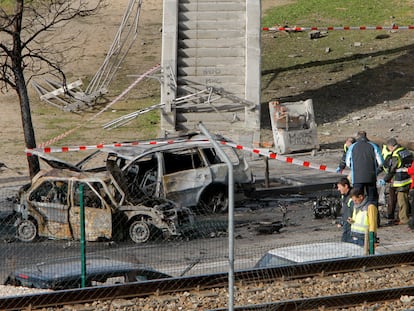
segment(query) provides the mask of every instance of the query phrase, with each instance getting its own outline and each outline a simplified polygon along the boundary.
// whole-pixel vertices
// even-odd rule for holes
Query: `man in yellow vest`
[[[350,195],[354,204],[353,207],[353,215],[347,220],[351,225],[351,242],[364,247],[368,246],[369,254],[375,254],[375,248],[377,228],[377,219],[378,215],[377,208],[371,201],[369,201],[367,196],[365,196],[364,190],[360,188],[353,188],[350,193]],[[365,238],[368,237],[368,240]]]
[[[413,160],[413,157],[410,151],[398,144],[397,140],[394,138],[390,138],[387,142],[387,147],[392,153],[391,164],[388,171],[383,179],[378,182],[381,184],[383,184],[392,182],[392,186],[397,193],[397,200],[399,208],[399,224],[407,224],[409,220],[408,215],[409,208],[410,208],[408,195],[411,184],[411,178],[408,174],[405,169],[406,168],[410,167]]]
[[[392,182],[383,184],[378,186],[382,187],[383,191],[388,194],[386,202],[387,208],[387,213],[386,217],[388,221],[387,220],[387,225],[392,225],[396,224],[395,216],[395,212],[397,203],[397,194],[394,187],[392,187]],[[388,173],[392,163],[392,152],[388,148],[386,144],[383,144],[382,149],[382,155],[384,159],[384,164],[379,169],[377,174],[378,176],[381,172]]]

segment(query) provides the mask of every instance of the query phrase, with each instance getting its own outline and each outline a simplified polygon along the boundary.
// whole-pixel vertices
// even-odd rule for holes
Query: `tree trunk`
[[[27,88],[24,78],[23,72],[16,72],[16,84],[18,91],[17,91],[19,98],[22,119],[22,123],[26,148],[31,149],[36,147],[36,143],[34,131],[32,122],[30,104],[28,95]],[[27,157],[30,177],[32,178],[39,172],[40,168],[39,160],[37,156],[27,154]]]
[[[16,0],[13,39],[13,51],[12,58],[15,83],[15,89],[18,95],[21,111],[23,129],[26,148],[36,148],[36,143],[35,136],[32,122],[30,104],[26,83],[23,72],[22,53],[21,30],[21,25],[23,16],[24,0]],[[29,174],[32,179],[39,171],[40,166],[38,157],[33,155],[27,155],[29,170]]]

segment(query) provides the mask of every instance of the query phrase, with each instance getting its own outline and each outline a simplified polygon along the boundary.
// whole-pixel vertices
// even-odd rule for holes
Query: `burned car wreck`
[[[86,241],[97,241],[103,239],[123,240],[129,237],[134,243],[144,243],[156,236],[168,237],[182,234],[181,228],[193,224],[193,214],[188,208],[179,206],[171,201],[160,198],[148,197],[142,192],[131,197],[120,178],[122,174],[117,174],[116,166],[108,160],[108,169],[103,172],[95,172],[91,173],[67,169],[58,169],[42,170],[33,178],[32,183],[22,187],[19,192],[19,202],[15,209],[16,222],[15,222],[17,238],[25,242],[34,241],[38,236],[53,239],[80,239],[80,222],[81,202],[83,207],[85,218]]]
[[[228,207],[228,168],[224,161],[204,135],[195,135],[188,139],[172,143],[167,143],[147,146],[134,153],[132,148],[104,148],[115,160],[122,173],[131,194],[138,194],[142,192],[153,198],[165,198],[203,213],[225,212]],[[253,175],[249,166],[241,151],[228,146],[223,145],[222,149],[233,164],[233,171],[236,194],[250,195],[254,188],[254,182]]]

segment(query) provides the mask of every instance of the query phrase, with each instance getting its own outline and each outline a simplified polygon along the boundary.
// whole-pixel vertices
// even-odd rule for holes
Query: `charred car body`
[[[136,243],[146,242],[153,237],[161,234],[165,237],[180,234],[183,227],[193,224],[193,214],[188,208],[180,207],[171,201],[153,198],[143,195],[131,197],[123,187],[122,180],[117,179],[117,172],[110,168],[112,162],[108,161],[109,170],[91,173],[64,169],[53,169],[46,171],[41,171],[33,178],[32,183],[23,187],[19,192],[19,203],[15,209],[17,238],[25,242],[33,241],[38,237],[44,237],[54,239],[80,239],[80,223],[81,199],[85,217],[86,240],[95,241],[102,239],[112,239],[121,240],[128,237]]]
[[[114,157],[118,166],[122,171],[131,194],[143,192],[150,197],[169,199],[183,206],[195,208],[199,211],[210,213],[226,211],[228,206],[228,169],[226,163],[216,151],[210,142],[203,135],[197,135],[187,139],[172,143],[163,143],[156,145],[148,145],[142,148],[139,153],[135,152],[130,148],[120,148],[104,149]],[[222,149],[233,163],[234,187],[236,194],[247,194],[253,190],[253,176],[248,164],[240,151],[228,146],[223,145]]]

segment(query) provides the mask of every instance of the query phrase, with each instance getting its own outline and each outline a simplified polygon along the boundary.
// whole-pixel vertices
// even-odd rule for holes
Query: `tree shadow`
[[[357,54],[332,60],[320,61],[315,61],[280,69],[277,68],[269,70],[262,71],[262,76],[272,75],[266,84],[261,89],[266,89],[276,79],[281,72],[298,70],[311,68],[333,64],[338,69],[344,62],[359,61],[372,57],[380,57],[404,52],[404,55],[395,58],[384,64],[371,69],[368,65],[359,73],[336,83],[324,86],[317,89],[308,90],[299,94],[276,98],[281,102],[294,102],[309,99],[313,100],[314,111],[317,124],[322,124],[328,122],[333,122],[353,112],[382,103],[403,98],[409,92],[414,90],[414,44],[401,47],[371,53],[361,54]],[[262,129],[271,129],[268,102],[262,102],[261,107],[261,125]],[[344,142],[338,142],[339,145]]]

